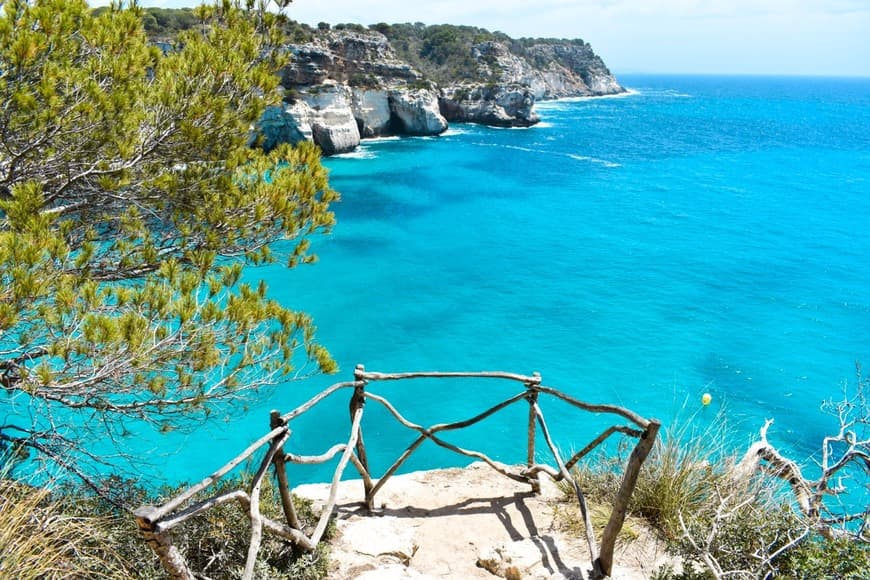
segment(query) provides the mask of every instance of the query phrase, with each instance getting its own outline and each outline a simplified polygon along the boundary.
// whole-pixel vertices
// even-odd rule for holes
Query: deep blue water
[[[250,413],[189,438],[192,447],[167,462],[172,479],[199,479],[267,429],[269,408],[288,410],[335,380],[349,380],[357,362],[379,371],[501,369],[524,373],[540,370],[546,383],[587,401],[617,403],[670,425],[677,417],[704,427],[721,410],[734,432],[734,446],[743,447],[768,416],[776,419],[769,437],[806,461],[835,423],[817,410],[822,399],[839,397],[845,381],[854,381],[856,360],[870,361],[870,79],[626,76],[619,79],[635,93],[624,97],[545,103],[538,107],[544,123],[524,131],[455,124],[443,137],[372,141],[350,156],[328,159],[333,186],[342,193],[334,233],[314,241],[320,263],[290,271],[277,268],[253,271],[251,278],[265,277],[274,296],[315,316],[319,337],[342,366],[339,375],[294,382],[253,406]],[[458,381],[375,385],[371,390],[386,395],[411,419],[428,424],[467,417],[518,391],[509,385]],[[524,462],[524,409],[520,408],[452,440],[510,462]],[[347,395],[343,396],[295,423],[290,448],[317,453],[347,436]],[[382,470],[414,438],[369,402],[364,429],[373,464]],[[545,399],[542,403],[558,442],[565,451],[583,446],[599,425]],[[464,460],[425,444],[407,469],[463,464]],[[291,476],[297,481],[327,479],[326,469],[306,468]],[[714,395],[710,408],[700,407],[703,392]]]

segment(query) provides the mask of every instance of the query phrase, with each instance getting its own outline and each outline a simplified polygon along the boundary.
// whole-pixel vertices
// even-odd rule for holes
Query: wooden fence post
[[[353,423],[357,410],[361,410],[365,404],[365,381],[363,377],[365,370],[364,365],[358,364],[355,369],[354,373],[356,384],[350,403],[350,414],[351,422]],[[367,473],[370,473],[363,437],[362,427],[360,425],[358,439],[356,446],[357,456],[360,463]],[[368,510],[372,511],[374,508],[373,484],[370,477],[364,477],[363,480],[365,495],[365,503]]]
[[[141,506],[134,513],[139,529],[144,539],[158,557],[164,569],[173,580],[195,580],[195,576],[188,566],[184,557],[172,543],[170,532],[157,532],[157,522],[153,516],[157,509],[153,506]]]
[[[286,464],[284,451],[284,447],[282,444],[277,450],[273,458],[273,465],[278,484],[284,514],[288,525],[292,528],[297,530],[301,530],[301,526],[293,502],[289,484],[286,472]],[[286,426],[286,421],[281,417],[280,412],[276,410],[272,410],[270,414],[270,429],[273,430],[279,427]],[[287,436],[292,434],[288,427]]]
[[[535,452],[537,415],[536,417],[535,407],[538,397],[538,392],[534,387],[540,384],[540,373],[534,371],[533,376],[538,379],[538,384],[526,383],[528,393],[526,397],[529,403],[528,429],[527,432],[527,465],[529,469],[535,465]],[[539,473],[529,477],[532,492],[539,495],[541,491]]]
[[[652,419],[632,452],[619,490],[613,505],[612,511],[601,540],[599,556],[594,563],[594,572],[600,577],[608,577],[612,574],[613,557],[616,538],[625,520],[628,504],[635,488],[640,469],[654,444],[660,425],[657,420]]]

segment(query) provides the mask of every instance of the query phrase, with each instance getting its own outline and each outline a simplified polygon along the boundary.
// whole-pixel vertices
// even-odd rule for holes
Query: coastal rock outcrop
[[[328,155],[350,151],[359,145],[360,139],[392,134],[436,135],[447,129],[447,121],[439,111],[437,94],[431,90],[419,88],[421,74],[397,57],[386,38],[378,32],[330,31],[323,33],[309,43],[291,46],[292,61],[282,72],[282,84],[286,92],[285,105],[280,111],[269,110],[260,124],[266,146],[285,141],[293,143],[303,139],[311,139]]]
[[[518,86],[476,86],[460,85],[443,89],[439,103],[441,111],[448,121],[469,122],[501,127],[528,127],[540,121],[538,114],[534,111],[535,95],[529,88]]]
[[[395,123],[401,133],[409,135],[435,135],[444,132],[448,126],[448,122],[439,110],[438,96],[434,91],[426,89],[418,89],[416,90],[394,90],[390,92],[390,108]]]
[[[352,100],[351,90],[343,85],[331,83],[316,86],[316,90],[295,93],[293,100],[281,108],[271,108],[267,110],[260,122],[260,130],[264,136],[264,146],[268,149],[281,142],[295,143],[305,139],[314,141],[327,156],[351,151],[359,145],[361,139],[358,125],[351,106]]]
[[[273,106],[266,109],[257,124],[257,133],[261,139],[261,146],[268,151],[283,143],[289,143],[294,144],[304,140],[314,140],[309,120],[311,112],[304,103],[285,104],[282,106]]]
[[[356,120],[361,138],[368,138],[386,135],[391,132],[391,126],[392,114],[389,91],[385,89],[370,89],[352,88],[352,113]]]
[[[541,120],[534,109],[535,101],[571,96],[595,96],[625,92],[601,60],[583,40],[511,39],[502,34],[469,27],[379,24],[367,29],[359,25],[325,26],[312,30],[302,43],[288,46],[292,61],[283,69],[281,77],[286,96],[283,107],[269,109],[258,124],[266,147],[310,138],[328,155],[349,151],[358,146],[360,139],[389,135],[437,135],[446,130],[449,122],[471,122],[500,127],[529,127]]]
[[[596,55],[589,44],[579,40],[572,41],[548,42],[532,41],[518,50],[525,60],[535,66],[532,71],[524,71],[526,82],[535,92],[538,100],[580,96],[599,96],[625,93],[625,89],[620,85],[600,57]]]
[[[590,46],[581,40],[565,41],[521,39],[510,47],[503,42],[487,41],[476,44],[472,47],[472,57],[476,60],[479,78],[491,79],[489,85],[526,87],[534,96],[535,100],[544,100],[567,97],[598,96],[623,93],[625,89],[621,87],[599,56],[595,54]]]

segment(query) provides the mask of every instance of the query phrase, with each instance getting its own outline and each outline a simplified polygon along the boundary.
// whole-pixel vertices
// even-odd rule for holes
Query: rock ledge
[[[542,493],[538,496],[531,494],[528,487],[503,477],[483,463],[473,463],[470,467],[417,472],[391,478],[377,497],[377,514],[368,515],[360,502],[363,494],[362,480],[345,481],[340,484],[336,517],[338,532],[331,551],[333,569],[330,577],[372,579],[493,578],[534,579],[586,578],[592,567],[584,542],[560,530],[553,506],[562,494],[548,479],[542,480]],[[657,567],[670,561],[661,544],[649,533],[625,546],[618,546],[613,578],[647,579]],[[299,485],[293,492],[322,504],[330,494],[328,484]]]

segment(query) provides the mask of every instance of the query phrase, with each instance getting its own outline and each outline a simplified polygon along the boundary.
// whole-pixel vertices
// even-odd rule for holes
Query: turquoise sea
[[[342,193],[333,234],[314,240],[320,263],[290,271],[278,268],[251,271],[250,278],[265,278],[274,297],[314,315],[319,337],[341,364],[340,374],[290,383],[252,405],[249,412],[189,436],[183,449],[178,437],[166,439],[168,479],[198,480],[268,429],[268,409],[288,410],[334,381],[350,379],[357,362],[377,371],[502,369],[521,373],[541,372],[545,383],[587,401],[616,403],[670,424],[677,418],[702,428],[722,413],[733,430],[734,447],[744,447],[766,418],[775,418],[769,437],[809,465],[822,436],[837,424],[818,410],[823,399],[840,397],[845,382],[855,383],[855,362],[870,360],[870,79],[626,75],[619,78],[633,92],[621,97],[540,103],[541,125],[518,131],[455,124],[443,137],[372,140],[352,154],[326,160],[334,187]],[[506,383],[425,382],[373,385],[411,419],[427,424],[468,417],[518,391]],[[470,431],[447,439],[511,463],[525,461],[525,409],[520,406]],[[290,449],[318,453],[348,436],[347,393],[293,423]],[[384,469],[414,437],[370,402],[363,428],[375,471]],[[582,447],[601,425],[546,399],[542,403],[559,446],[566,451]],[[408,464],[407,470],[467,463],[427,443]],[[290,476],[297,482],[329,479],[330,467],[300,469]],[[714,397],[707,409],[699,401],[706,391]]]

